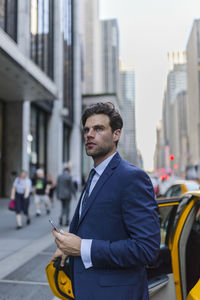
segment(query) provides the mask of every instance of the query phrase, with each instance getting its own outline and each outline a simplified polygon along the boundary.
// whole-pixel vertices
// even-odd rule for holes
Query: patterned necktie
[[[87,200],[89,196],[89,192],[91,183],[94,176],[96,172],[93,168],[90,172],[88,179],[86,183],[84,196],[82,201],[82,205],[81,214],[86,204]]]

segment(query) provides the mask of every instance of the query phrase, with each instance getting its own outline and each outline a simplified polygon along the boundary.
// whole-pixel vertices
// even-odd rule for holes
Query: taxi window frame
[[[189,194],[187,195],[182,196],[181,200],[178,206],[177,207],[176,213],[174,219],[172,229],[172,231],[171,240],[173,244],[173,240],[175,235],[176,229],[178,222],[179,221],[184,210],[187,205],[191,200],[193,196]]]
[[[179,197],[171,197],[167,198],[163,198],[157,199],[158,209],[163,207],[164,206],[172,206],[172,207],[169,213],[168,224],[166,229],[166,233],[164,242],[164,245],[169,246],[169,243],[171,236],[172,238],[174,220],[175,218],[177,209],[181,201],[181,198]],[[160,244],[160,248],[163,245],[163,244]],[[161,229],[161,226],[160,227]]]

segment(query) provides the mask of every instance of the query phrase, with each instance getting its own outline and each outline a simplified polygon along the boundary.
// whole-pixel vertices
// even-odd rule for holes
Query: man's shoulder
[[[135,173],[137,173],[143,172],[145,173],[143,170],[132,164],[126,160],[125,159],[121,159],[121,161],[119,165],[119,168],[122,168],[120,169],[126,172]]]
[[[141,178],[148,177],[147,173],[143,170],[134,165],[127,161],[123,159],[121,159],[121,161],[118,167],[120,169],[118,169],[120,176],[121,177],[125,179],[128,177],[134,177]]]

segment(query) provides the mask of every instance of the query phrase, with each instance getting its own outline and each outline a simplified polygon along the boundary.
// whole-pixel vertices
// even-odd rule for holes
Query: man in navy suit
[[[160,244],[160,228],[153,188],[150,179],[146,173],[121,158],[117,151],[117,145],[120,138],[123,122],[121,116],[110,103],[98,103],[87,108],[82,117],[86,154],[93,157],[94,165],[80,199],[70,226],[70,233],[63,232],[59,233],[53,231],[58,248],[53,257],[54,261],[58,256],[62,257],[61,265],[63,265],[67,257],[70,256],[70,262],[73,288],[76,300],[148,300],[148,287],[145,266],[153,261],[157,256]]]

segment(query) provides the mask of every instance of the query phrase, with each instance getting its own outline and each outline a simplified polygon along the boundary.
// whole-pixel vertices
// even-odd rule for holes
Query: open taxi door
[[[184,195],[180,198],[173,198],[158,200],[160,224],[161,224],[161,238],[160,253],[158,259],[151,265],[147,266],[147,270],[149,286],[149,294],[151,300],[186,300],[187,296],[190,291],[198,281],[200,277],[200,196],[200,192],[191,192]],[[200,294],[198,299],[200,300]]]
[[[195,286],[194,286],[190,292],[187,297],[187,300],[199,300],[200,298],[200,279]]]

